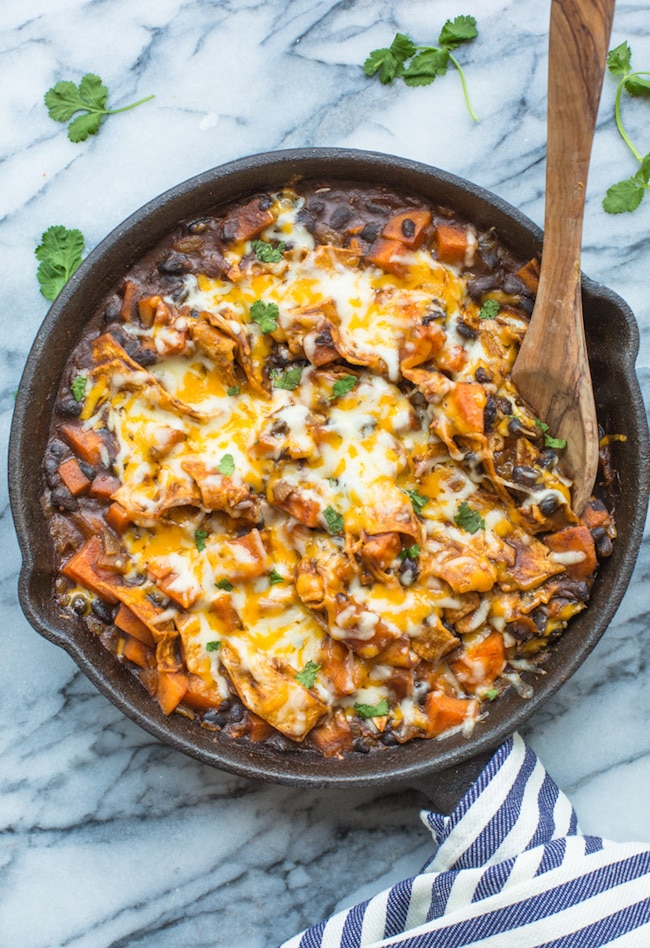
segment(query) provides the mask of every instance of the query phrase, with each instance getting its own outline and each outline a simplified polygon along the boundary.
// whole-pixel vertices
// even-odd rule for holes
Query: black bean
[[[352,212],[349,207],[341,205],[336,207],[331,215],[329,223],[332,228],[336,230],[342,229],[350,220],[352,216]]]
[[[526,465],[516,465],[513,469],[512,475],[513,479],[516,483],[530,486],[538,480],[539,474],[534,468]]]
[[[68,452],[68,448],[66,444],[59,439],[53,439],[49,445],[49,450],[50,454],[56,458],[61,458]]]
[[[531,292],[527,286],[517,277],[513,274],[508,274],[504,280],[503,284],[503,288],[505,292],[511,295],[526,296],[530,296]]]
[[[178,286],[171,288],[169,294],[174,303],[181,304],[186,300],[189,294],[189,289],[181,282]]]
[[[82,408],[82,403],[77,401],[71,396],[63,396],[58,402],[56,408],[59,414],[65,417],[76,417],[80,415]]]
[[[167,275],[180,275],[186,273],[189,269],[190,264],[187,258],[175,253],[171,253],[165,258],[159,262],[157,268],[160,273]]]
[[[359,235],[365,242],[372,243],[376,240],[380,233],[381,227],[378,223],[367,223]]]
[[[232,702],[230,698],[225,698],[222,702],[218,710],[225,712],[229,711],[232,705]]]
[[[612,542],[608,535],[605,535],[596,542],[596,549],[599,557],[605,558],[611,555],[613,548]]]
[[[485,431],[489,431],[492,429],[497,413],[497,406],[494,398],[490,395],[488,395],[486,401],[484,412],[484,427]]]
[[[82,459],[78,459],[79,465],[82,471],[88,479],[92,480],[95,476],[96,472],[94,468],[91,464],[86,461]]]
[[[498,284],[494,274],[489,275],[476,278],[467,282],[467,290],[470,296],[475,302],[479,303],[483,302],[483,298],[484,294],[496,288]]]
[[[456,325],[457,331],[463,338],[470,339],[476,339],[478,334],[472,327],[462,320],[458,319]]]
[[[203,714],[202,719],[205,723],[218,727],[224,727],[227,722],[227,715],[221,711],[210,709]]]
[[[559,500],[556,494],[548,494],[543,498],[539,504],[539,509],[543,516],[548,517],[555,513],[559,507]]]
[[[87,597],[82,595],[76,595],[71,599],[70,605],[74,612],[78,615],[82,616],[87,614],[88,610],[89,602]]]
[[[366,754],[370,752],[370,747],[367,742],[367,739],[362,736],[356,738],[353,742],[353,747],[355,751]]]
[[[51,501],[52,505],[64,510],[70,511],[74,511],[78,509],[78,503],[68,489],[63,486],[60,486],[51,491]]]
[[[445,314],[440,308],[434,305],[425,315],[422,320],[422,324],[426,326],[430,324],[430,323],[439,319],[444,319]]]
[[[144,367],[152,365],[157,362],[157,353],[152,349],[147,347],[145,348],[139,348],[132,354],[132,358],[139,364]]]
[[[269,195],[265,194],[260,197],[259,202],[259,208],[262,210],[267,210],[271,207],[273,203],[273,199]]]
[[[380,738],[381,742],[386,746],[396,746],[400,743],[392,731],[387,730],[382,733]]]
[[[237,702],[232,707],[230,710],[229,717],[230,722],[237,723],[241,721],[244,715],[244,708],[241,703]]]
[[[296,215],[296,221],[301,224],[312,234],[316,223],[316,222],[314,217],[304,206]]]
[[[511,401],[507,398],[500,396],[495,396],[495,401],[499,410],[502,414],[507,416],[513,414],[513,407]]]
[[[604,526],[599,526],[591,530],[591,534],[592,538],[595,542],[601,539],[608,534]]]
[[[411,238],[415,233],[415,222],[410,218],[405,218],[402,222],[401,227],[403,235],[407,238]]]
[[[476,381],[482,384],[488,383],[492,381],[492,377],[483,367],[479,366],[476,370],[474,376]]]
[[[100,599],[93,599],[91,606],[91,610],[94,615],[104,623],[108,625],[113,622],[114,608],[112,605]]]
[[[399,568],[400,581],[403,586],[410,586],[417,580],[419,573],[419,567],[415,561],[407,557],[402,562]]]
[[[308,200],[306,206],[309,212],[314,215],[320,215],[324,211],[325,207],[324,201],[318,198],[313,197]]]
[[[551,467],[557,459],[557,457],[554,450],[550,448],[545,448],[541,450],[539,458],[539,463],[542,467],[547,468]]]
[[[104,311],[104,319],[107,324],[115,321],[120,318],[121,310],[121,303],[117,296],[113,296],[108,303]]]
[[[519,418],[513,417],[508,421],[508,427],[509,433],[515,437],[519,437],[523,435],[526,430]]]

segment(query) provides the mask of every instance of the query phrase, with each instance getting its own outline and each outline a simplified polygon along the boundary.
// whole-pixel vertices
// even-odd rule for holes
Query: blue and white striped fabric
[[[369,900],[338,914],[284,943],[283,948],[372,948],[391,946],[402,948],[595,948],[603,945],[650,947],[650,845],[616,843],[581,834],[573,807],[520,737],[516,735],[502,745],[450,816],[424,811],[422,817],[438,846],[421,873],[405,880]]]

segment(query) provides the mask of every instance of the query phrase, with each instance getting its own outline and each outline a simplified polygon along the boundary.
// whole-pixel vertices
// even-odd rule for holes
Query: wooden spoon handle
[[[546,167],[545,245],[552,257],[556,251],[558,265],[570,274],[580,258],[584,204],[589,165],[614,10],[614,0],[552,0],[549,43],[548,110],[548,141]]]
[[[548,131],[544,241],[538,293],[532,317],[511,374],[521,395],[550,427],[554,435],[567,441],[564,464],[574,483],[573,506],[580,513],[594,486],[598,460],[598,429],[583,324],[580,263],[586,183],[614,8],[614,0],[552,0],[549,43]]]

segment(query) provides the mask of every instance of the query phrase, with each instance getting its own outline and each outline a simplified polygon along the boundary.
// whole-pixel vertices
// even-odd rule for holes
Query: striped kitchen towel
[[[437,845],[433,856],[420,873],[362,903],[337,914],[284,943],[283,948],[372,948],[391,946],[402,948],[595,948],[603,945],[650,947],[650,845],[614,842],[581,834],[573,807],[520,737],[516,735],[502,745],[449,817],[426,811],[421,814]]]

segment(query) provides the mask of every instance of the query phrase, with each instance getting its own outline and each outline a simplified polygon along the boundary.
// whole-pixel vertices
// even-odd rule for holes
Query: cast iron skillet
[[[533,676],[534,697],[524,701],[512,689],[495,703],[470,740],[458,735],[442,740],[416,741],[376,753],[329,761],[309,752],[281,753],[257,744],[235,743],[223,735],[203,730],[177,714],[166,718],[138,682],[76,619],[60,612],[53,593],[54,557],[39,500],[43,488],[39,463],[45,449],[53,407],[63,367],[87,319],[126,271],[181,220],[201,215],[218,204],[247,193],[283,185],[296,176],[381,182],[398,189],[417,192],[437,203],[451,207],[482,228],[494,226],[502,240],[528,259],[541,250],[542,232],[529,219],[497,197],[464,180],[422,164],[382,154],[336,149],[297,149],[257,155],[203,173],[159,196],[120,225],[89,255],[53,304],[33,344],[18,391],[10,441],[9,470],[11,506],[23,557],[18,594],[27,619],[40,634],[66,650],[81,669],[114,704],[159,740],[205,763],[251,778],[312,787],[345,787],[353,785],[411,784],[426,790],[442,809],[453,805],[493,749],[517,728],[572,675],[605,631],[628,585],[641,539],[649,485],[649,451],[647,421],[633,366],[638,348],[638,329],[632,312],[616,294],[584,278],[583,293],[587,338],[600,422],[608,432],[626,435],[627,441],[614,443],[613,458],[620,482],[615,501],[619,535],[613,554],[600,568],[588,609],[573,620],[568,631],[554,647],[542,675]]]

